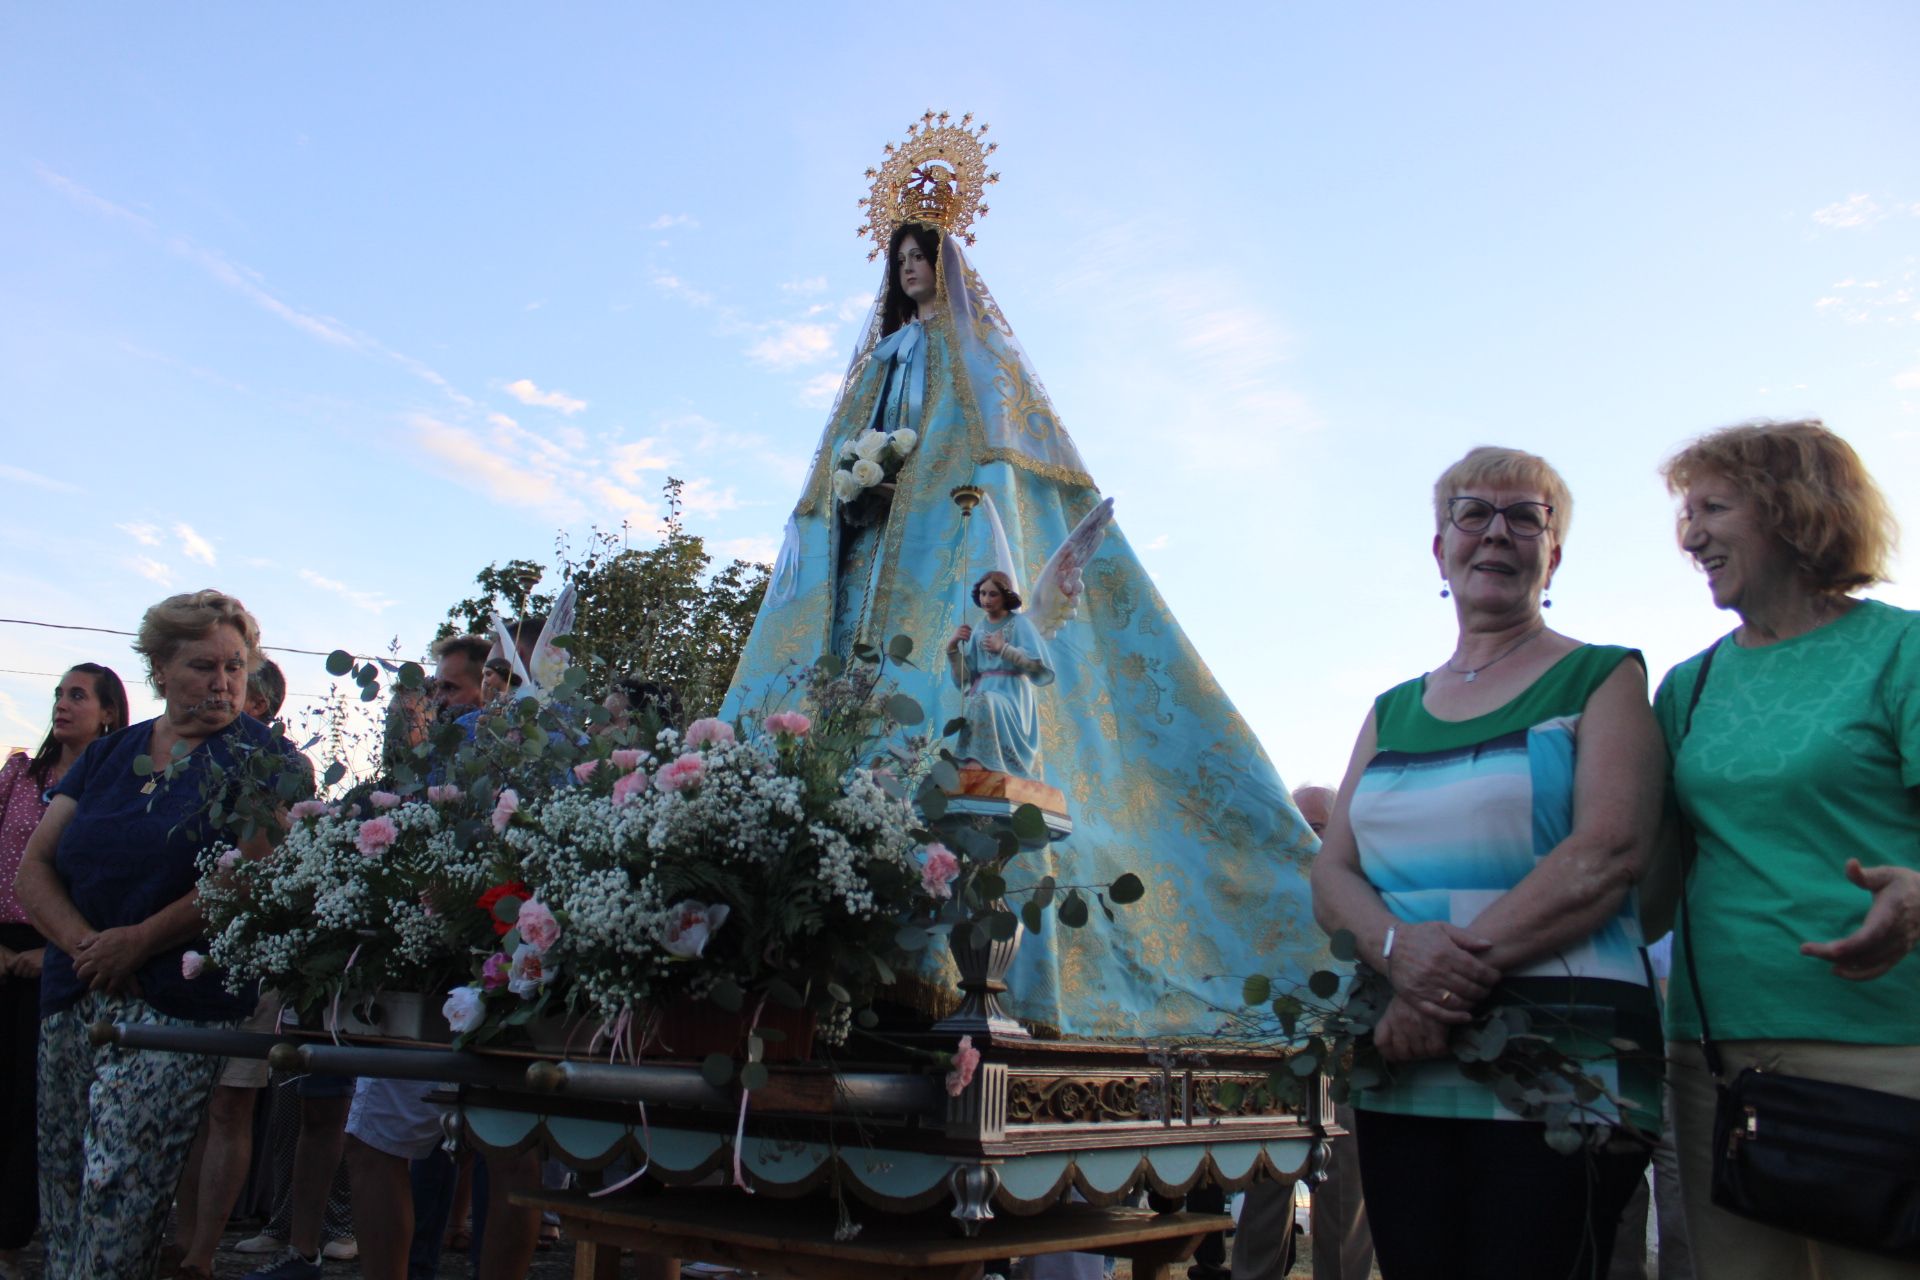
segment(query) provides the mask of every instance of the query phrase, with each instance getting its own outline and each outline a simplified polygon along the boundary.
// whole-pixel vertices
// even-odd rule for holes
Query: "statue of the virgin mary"
[[[727,716],[759,712],[783,692],[793,664],[904,634],[915,639],[919,666],[893,672],[937,726],[966,713],[940,648],[961,628],[992,630],[972,590],[981,569],[1002,569],[1014,584],[1035,582],[1055,551],[1103,500],[998,305],[961,249],[988,183],[986,126],[929,113],[875,171],[864,231],[887,258],[875,303],[818,446],[725,707]],[[1213,1007],[1236,1007],[1244,974],[1304,972],[1324,956],[1308,903],[1307,864],[1316,845],[1261,746],[1199,658],[1116,525],[1078,573],[1076,615],[1045,642],[1053,684],[1036,699],[1038,745],[1019,755],[1034,776],[1067,796],[1073,835],[1014,862],[1008,883],[1098,884],[1132,870],[1147,883],[1147,897],[1077,930],[1053,926],[1024,941],[1002,1005],[1038,1032],[1100,1037],[1205,1034],[1221,1021]],[[962,521],[951,495],[962,486],[981,491],[993,521]],[[962,530],[999,545],[970,547]]]

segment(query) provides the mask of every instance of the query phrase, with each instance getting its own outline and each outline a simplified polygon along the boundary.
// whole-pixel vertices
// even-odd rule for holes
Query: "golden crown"
[[[871,236],[876,247],[868,255],[870,261],[884,253],[894,231],[903,223],[917,222],[933,225],[971,245],[976,239],[968,230],[975,217],[990,212],[982,200],[985,187],[999,182],[1000,173],[987,171],[986,158],[997,149],[997,143],[982,143],[989,125],[973,126],[971,112],[952,124],[950,113],[928,111],[908,128],[905,142],[886,145],[883,165],[865,170],[872,183],[869,195],[859,200],[868,220],[858,228],[857,235]]]

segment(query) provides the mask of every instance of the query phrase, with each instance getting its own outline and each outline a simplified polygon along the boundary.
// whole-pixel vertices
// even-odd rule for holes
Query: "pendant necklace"
[[[1463,672],[1454,666],[1450,658],[1445,665],[1450,672],[1463,675],[1463,682],[1470,684],[1476,681],[1479,674],[1515,652],[1544,632],[1545,627],[1543,623],[1491,659],[1479,666]]]

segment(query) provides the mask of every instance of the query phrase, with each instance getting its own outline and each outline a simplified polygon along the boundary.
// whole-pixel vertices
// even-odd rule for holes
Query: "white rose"
[[[464,986],[451,989],[441,1011],[455,1034],[464,1034],[477,1028],[484,1017],[484,1001],[480,989],[470,986]]]
[[[834,472],[832,478],[833,489],[837,498],[843,503],[850,502],[859,495],[862,487],[850,471],[842,469]]]
[[[848,461],[852,460],[858,456],[853,443],[849,442],[843,446],[838,457],[843,461]]]
[[[886,449],[888,438],[884,432],[869,430],[859,437],[853,446],[856,454],[860,459],[869,460],[875,459]]]
[[[917,444],[918,436],[916,431],[904,428],[894,432],[890,438],[891,447],[896,454],[903,458],[910,454]]]
[[[854,463],[851,469],[851,478],[863,488],[869,488],[881,482],[884,478],[884,471],[880,464],[870,459],[863,458]]]

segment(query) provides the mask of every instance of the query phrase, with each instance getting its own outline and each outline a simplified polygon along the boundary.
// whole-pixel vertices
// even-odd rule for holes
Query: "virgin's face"
[[[1520,613],[1537,610],[1540,597],[1562,557],[1552,527],[1532,539],[1514,536],[1504,515],[1496,515],[1485,530],[1470,535],[1448,521],[1434,540],[1434,553],[1442,574],[1461,608],[1495,615]],[[1454,496],[1478,498],[1499,509],[1518,502],[1546,503],[1546,497],[1538,491],[1481,487]]]
[[[184,643],[158,673],[167,716],[176,728],[186,733],[211,733],[227,726],[241,713],[247,694],[248,655],[245,640],[236,628],[224,624],[216,626],[206,638]]]
[[[992,617],[999,617],[1005,613],[1005,596],[1000,586],[992,581],[987,581],[978,588],[978,603]]]
[[[122,727],[108,722],[107,713],[99,701],[94,676],[76,671],[66,674],[56,689],[52,728],[53,737],[64,746],[82,748],[103,733]]]
[[[1684,493],[1681,517],[1681,546],[1705,572],[1713,601],[1718,608],[1743,612],[1755,601],[1791,587],[1796,573],[1791,554],[1767,526],[1757,502],[1739,486],[1722,476],[1700,476]]]
[[[901,288],[915,303],[917,307],[924,308],[935,297],[937,285],[935,265],[922,251],[916,239],[910,234],[903,237],[896,253],[896,261]]]

